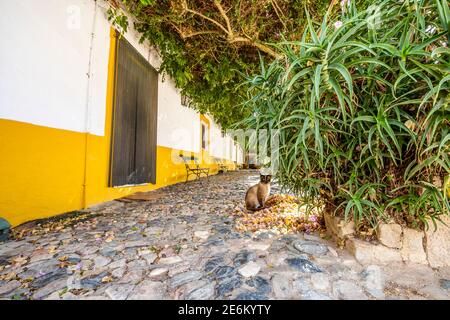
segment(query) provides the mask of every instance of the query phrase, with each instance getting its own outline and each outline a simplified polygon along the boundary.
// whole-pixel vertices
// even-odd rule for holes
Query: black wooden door
[[[130,43],[122,37],[117,41],[116,56],[116,71],[112,149],[110,186],[117,186],[132,185],[150,183],[156,183],[156,149],[158,78],[158,74]]]

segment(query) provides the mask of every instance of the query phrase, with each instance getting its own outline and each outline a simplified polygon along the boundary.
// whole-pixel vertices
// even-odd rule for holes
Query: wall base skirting
[[[373,243],[359,239],[355,237],[355,228],[352,222],[347,223],[341,218],[325,213],[324,215],[327,233],[335,242],[344,247],[355,257],[357,261],[363,264],[386,264],[394,262],[414,263],[428,265],[433,268],[447,267],[450,266],[450,216],[441,216],[443,223],[439,223],[436,231],[431,223],[429,230],[424,231],[420,231],[399,225],[395,223],[381,223],[377,229],[377,242]]]

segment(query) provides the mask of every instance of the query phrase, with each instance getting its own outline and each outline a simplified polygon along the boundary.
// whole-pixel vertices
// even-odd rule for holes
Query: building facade
[[[243,161],[242,150],[230,136],[222,134],[220,127],[211,116],[201,114],[183,105],[180,93],[169,77],[162,77],[157,71],[161,62],[155,50],[144,43],[139,43],[140,37],[130,22],[129,30],[122,36],[109,23],[107,17],[108,4],[104,1],[84,0],[0,1],[0,11],[7,13],[0,21],[0,33],[6,46],[0,51],[0,185],[0,218],[5,219],[13,226],[29,221],[85,208],[137,192],[152,190],[186,180],[186,168],[179,155],[200,161],[202,167],[209,167],[212,174],[218,173],[218,163],[226,164],[231,171]]]

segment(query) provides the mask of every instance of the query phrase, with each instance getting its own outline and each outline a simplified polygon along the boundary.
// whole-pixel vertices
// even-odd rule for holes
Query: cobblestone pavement
[[[242,206],[246,188],[258,180],[257,172],[242,171],[223,174],[204,180],[171,186],[155,192],[155,199],[144,202],[124,202],[114,201],[94,210],[90,219],[59,231],[0,244],[0,297],[6,299],[266,299],[448,299],[450,294],[450,270],[433,270],[425,266],[414,265],[366,266],[360,265],[346,252],[315,235],[300,234],[283,236],[266,233],[252,234],[237,233],[233,227],[233,219],[228,213]]]

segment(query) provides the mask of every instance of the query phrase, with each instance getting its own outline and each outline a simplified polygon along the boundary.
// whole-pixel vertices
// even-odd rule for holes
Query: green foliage
[[[361,9],[352,4],[344,9],[340,18],[341,28],[326,16],[320,25],[308,18],[307,28],[300,41],[285,41],[278,44],[278,50],[284,53],[286,59],[274,61],[267,66],[262,61],[259,74],[246,81],[250,88],[246,107],[252,115],[238,124],[253,128],[271,128],[280,130],[280,166],[278,178],[281,183],[308,200],[321,196],[335,213],[352,219],[362,227],[375,226],[380,220],[391,218],[414,227],[427,227],[431,220],[435,226],[442,214],[448,214],[450,207],[445,187],[449,180],[450,168],[450,51],[448,47],[450,15],[446,0],[386,1],[370,1],[378,6]]]
[[[242,84],[247,74],[252,74],[259,69],[259,52],[267,62],[274,59],[270,43],[278,41],[283,37],[293,40],[300,39],[305,23],[304,5],[311,9],[315,16],[321,16],[326,10],[330,1],[294,0],[243,0],[239,1],[229,0],[216,1],[184,0],[117,0],[136,20],[135,26],[142,36],[142,41],[147,41],[158,49],[163,62],[159,71],[171,77],[197,110],[211,114],[225,129],[237,121],[249,115],[247,110],[240,107],[246,99],[247,86]],[[123,30],[127,30],[128,22],[116,5],[109,10],[110,19]],[[224,16],[219,12],[216,2],[220,4],[225,11]],[[231,28],[228,29],[226,18]],[[225,30],[221,29],[220,24]]]

